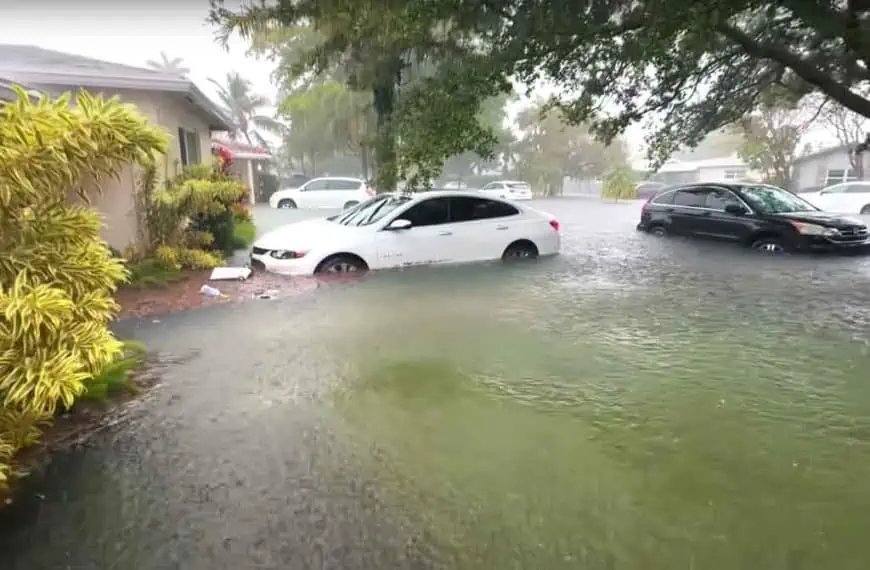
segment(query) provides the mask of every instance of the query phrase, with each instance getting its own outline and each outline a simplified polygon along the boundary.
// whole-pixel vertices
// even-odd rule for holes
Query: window
[[[681,206],[706,208],[706,196],[709,191],[702,189],[698,189],[696,190],[682,190],[675,192],[674,201],[674,205]]]
[[[741,187],[741,195],[755,211],[770,214],[785,213],[817,210],[817,208],[798,196],[775,186],[759,185]]]
[[[743,207],[742,203],[736,195],[729,191],[722,189],[710,189],[707,194],[705,207],[724,211],[727,205],[732,204]]]
[[[494,190],[501,189],[503,188],[501,183],[497,183],[493,182],[486,185],[481,189],[486,190]]]
[[[660,194],[653,199],[651,203],[667,205],[674,203],[675,192],[664,192],[666,193]]]
[[[826,174],[825,185],[838,184],[836,183],[858,180],[855,171],[850,169],[829,169]]]
[[[746,176],[746,169],[740,168],[736,169],[729,169],[724,171],[724,178],[727,180],[743,180]]]
[[[317,179],[309,182],[304,186],[299,189],[302,191],[320,191],[327,190],[329,186],[329,181],[322,179]]]
[[[422,227],[443,224],[448,222],[449,218],[449,208],[450,204],[448,198],[433,198],[422,202],[413,207],[399,217],[408,220],[412,223],[412,227]]]
[[[530,184],[524,183],[506,183],[506,185],[509,189],[520,190],[530,190],[531,188]]]
[[[451,222],[462,222],[479,220],[503,217],[515,215],[519,213],[515,207],[505,203],[481,198],[465,197],[453,197],[450,202],[450,218]]]
[[[351,180],[328,180],[328,190],[338,190],[342,191],[355,190],[359,189],[362,183],[363,182]]]
[[[847,193],[870,193],[870,183],[859,183],[857,184],[850,184],[846,186],[845,191]]]
[[[201,163],[200,147],[198,134],[194,131],[187,130],[183,128],[178,128],[178,137],[180,156],[180,160],[183,166]]]

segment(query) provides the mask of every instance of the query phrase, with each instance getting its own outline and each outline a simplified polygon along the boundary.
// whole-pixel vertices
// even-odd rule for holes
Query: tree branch
[[[864,116],[870,117],[870,101],[852,91],[848,86],[844,85],[802,58],[784,48],[763,43],[757,41],[739,29],[724,23],[716,24],[716,29],[727,38],[741,46],[751,56],[776,61],[788,67],[801,78],[844,106]]]

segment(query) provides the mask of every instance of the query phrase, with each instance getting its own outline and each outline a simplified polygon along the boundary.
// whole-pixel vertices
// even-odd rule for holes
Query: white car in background
[[[513,200],[531,200],[533,197],[531,187],[527,182],[503,180],[491,182],[480,189],[480,192],[489,196],[499,198]]]
[[[834,185],[824,188],[818,192],[802,193],[798,195],[822,210],[834,213],[870,215],[870,181],[854,181]]]
[[[331,177],[313,178],[296,188],[279,190],[273,193],[269,200],[270,206],[274,208],[318,208],[341,209],[351,208],[371,198],[374,194],[365,181],[357,178]]]
[[[502,259],[507,260],[530,259],[558,253],[560,246],[559,223],[553,216],[520,204],[481,196],[478,192],[432,191],[416,194],[380,194],[350,210],[329,218],[303,221],[284,226],[265,235],[254,244],[251,255],[251,267],[291,275],[308,275],[324,273],[345,273],[419,265],[464,263]]]

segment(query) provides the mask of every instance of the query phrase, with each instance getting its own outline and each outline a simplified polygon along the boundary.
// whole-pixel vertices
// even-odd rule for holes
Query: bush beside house
[[[40,425],[84,395],[93,378],[117,377],[118,360],[128,361],[123,345],[106,326],[117,310],[112,294],[129,275],[122,261],[113,256],[98,234],[102,223],[99,213],[87,206],[70,204],[68,196],[72,189],[87,203],[86,181],[100,181],[116,174],[125,164],[147,162],[166,149],[166,136],[133,108],[114,98],[108,100],[81,92],[72,107],[68,94],[55,100],[43,98],[35,102],[20,88],[17,100],[0,107],[0,489],[6,486],[13,474],[12,458],[18,450],[37,441]]]

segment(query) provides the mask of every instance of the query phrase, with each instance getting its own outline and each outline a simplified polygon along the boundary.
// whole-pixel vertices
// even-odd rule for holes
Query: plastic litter
[[[252,271],[249,267],[218,267],[213,269],[209,280],[246,280],[251,275]]]
[[[280,293],[277,289],[270,289],[265,291],[257,292],[255,295],[257,299],[267,300],[272,299]]]
[[[211,287],[205,284],[201,286],[200,293],[207,297],[217,297],[221,295],[220,290],[216,288]]]

